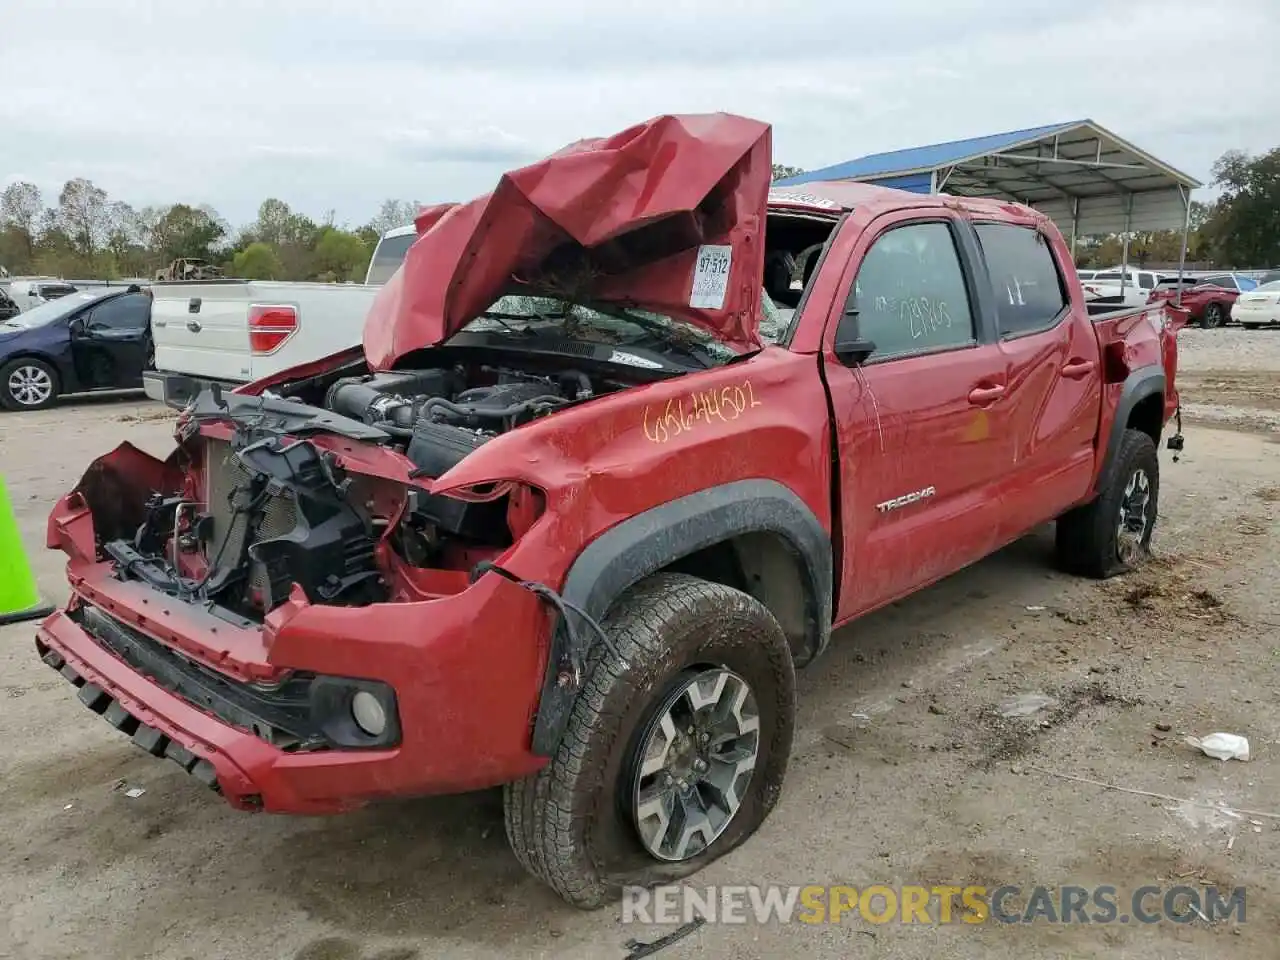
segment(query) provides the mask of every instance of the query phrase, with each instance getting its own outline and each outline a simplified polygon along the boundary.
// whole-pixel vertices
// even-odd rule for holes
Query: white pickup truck
[[[156,369],[144,374],[144,389],[151,398],[179,406],[200,383],[218,382],[232,387],[359,344],[365,318],[379,287],[365,285],[237,280],[154,283],[151,319]]]
[[[380,240],[372,257],[365,285],[220,279],[200,281],[154,283],[151,317],[156,369],[144,374],[144,388],[149,398],[180,406],[204,383],[216,382],[233,387],[359,344],[366,315],[378,290],[398,268],[416,236],[413,226],[388,231]]]

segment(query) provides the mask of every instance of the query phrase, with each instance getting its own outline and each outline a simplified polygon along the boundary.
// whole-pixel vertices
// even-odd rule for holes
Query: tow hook
[[[1179,454],[1184,448],[1184,438],[1182,434],[1182,420],[1181,405],[1180,401],[1175,411],[1176,423],[1176,430],[1174,434],[1167,439],[1167,448],[1175,453],[1172,458],[1175,463],[1180,459]]]

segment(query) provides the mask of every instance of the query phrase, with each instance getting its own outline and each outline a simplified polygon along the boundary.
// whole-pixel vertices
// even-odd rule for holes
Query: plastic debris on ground
[[[1030,716],[1048,707],[1056,706],[1058,702],[1055,698],[1042,693],[1034,692],[1020,694],[1002,703],[1000,707],[1000,716],[1004,718],[1023,717]]]
[[[1198,749],[1211,758],[1222,760],[1236,759],[1247,762],[1250,758],[1249,741],[1245,737],[1228,733],[1216,732],[1202,738],[1188,736],[1185,741],[1189,746]]]

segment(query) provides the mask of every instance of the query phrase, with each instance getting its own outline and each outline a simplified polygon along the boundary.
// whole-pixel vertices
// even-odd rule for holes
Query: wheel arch
[[[1138,429],[1150,436],[1158,449],[1164,424],[1164,399],[1166,391],[1166,377],[1162,367],[1152,365],[1132,372],[1126,377],[1110,429],[1102,467],[1098,472],[1097,491],[1102,489],[1114,468],[1122,437],[1126,429]]]
[[[561,591],[563,598],[599,620],[626,589],[655,572],[672,571],[687,573],[744,590],[761,601],[778,620],[788,638],[797,664],[807,663],[827,645],[831,630],[833,567],[830,537],[814,514],[796,494],[775,480],[758,479],[738,481],[690,494],[626,519],[590,543],[572,564]],[[571,650],[572,639],[562,620],[556,623],[533,733],[532,752],[548,756],[560,741],[578,690],[557,683],[560,658],[568,651],[581,658],[587,650]],[[591,637],[580,629],[577,642],[585,647]]]

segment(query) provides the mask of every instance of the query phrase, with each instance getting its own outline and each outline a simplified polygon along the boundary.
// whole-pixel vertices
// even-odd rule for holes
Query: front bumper
[[[228,382],[197,378],[181,374],[168,373],[163,371],[145,371],[143,375],[143,388],[146,395],[151,399],[180,410],[203,389],[216,382],[229,391],[239,384]]]
[[[529,775],[547,762],[530,751],[530,734],[546,647],[537,641],[547,617],[534,597],[492,575],[458,595],[424,604],[385,604],[362,608],[300,607],[272,639],[293,668],[329,675],[360,675],[390,683],[396,690],[400,711],[401,741],[393,748],[293,750],[274,745],[264,731],[237,726],[155,681],[121,659],[64,609],[50,616],[37,630],[37,653],[78,688],[79,699],[149,753],[173,760],[239,809],[324,815],[349,810],[379,798],[458,792],[494,786]],[[88,603],[92,586],[73,577],[74,605]],[[176,651],[188,649],[166,634],[163,645]],[[117,605],[111,612],[123,620],[131,614]]]

